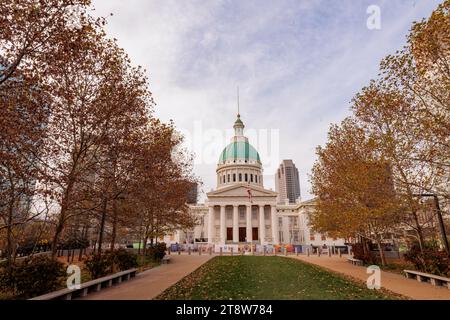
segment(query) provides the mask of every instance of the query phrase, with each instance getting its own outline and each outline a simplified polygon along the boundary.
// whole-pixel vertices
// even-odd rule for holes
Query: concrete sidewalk
[[[381,271],[381,286],[393,292],[413,299],[426,300],[450,300],[450,290],[446,287],[436,287],[426,283],[421,283],[412,279],[407,279],[402,275],[384,271]],[[369,276],[366,272],[366,267],[352,265],[347,260],[347,256],[343,255],[342,258],[335,256],[330,257],[326,256],[319,257],[311,255],[311,256],[300,255],[298,256],[288,256],[291,258],[298,259],[309,263],[314,264],[332,271],[366,282]]]
[[[195,270],[215,255],[201,255],[195,254],[189,255],[185,254],[179,255],[171,254],[171,261],[167,264],[162,265],[140,273],[134,278],[112,287],[103,289],[98,292],[92,293],[81,299],[86,300],[151,300],[165,290]]]

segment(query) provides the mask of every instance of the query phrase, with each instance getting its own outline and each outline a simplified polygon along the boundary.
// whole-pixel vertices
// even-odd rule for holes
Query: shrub
[[[89,257],[85,264],[86,267],[90,274],[92,279],[100,278],[114,272],[118,270],[122,271],[137,267],[138,265],[137,259],[137,255],[124,249],[120,249],[115,251],[109,251],[103,252],[100,256],[99,254],[95,254]]]
[[[85,264],[91,276],[93,280],[94,279],[105,276],[109,273],[113,271],[114,263],[114,257],[110,252],[106,252],[101,254],[95,254],[89,257]]]
[[[54,260],[46,256],[41,255],[28,258],[22,262],[14,264],[1,270],[0,275],[0,288],[6,291],[11,291],[16,295],[25,298],[27,298],[43,294],[55,290],[62,285],[66,272],[64,264],[56,260]]]
[[[415,244],[404,255],[404,259],[409,262],[412,263],[417,270],[424,272],[442,276],[449,276],[450,274],[449,270],[450,260],[448,256],[445,252],[441,251],[431,248],[425,248],[421,253],[419,245]]]
[[[119,270],[123,271],[134,268],[138,266],[137,257],[137,255],[125,249],[119,249],[115,251],[114,252],[114,262],[117,266]]]
[[[157,261],[161,260],[164,257],[166,249],[167,248],[165,243],[164,242],[158,243],[146,249],[146,255],[152,259],[152,260]]]

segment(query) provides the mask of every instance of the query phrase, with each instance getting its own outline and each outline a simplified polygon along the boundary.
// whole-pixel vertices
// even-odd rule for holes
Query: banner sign
[[[220,253],[220,248],[222,248],[222,253],[231,253],[231,249],[233,249],[233,253],[237,253],[238,251],[239,246],[235,244],[225,245],[219,245],[215,244],[214,247],[214,252],[216,253]]]

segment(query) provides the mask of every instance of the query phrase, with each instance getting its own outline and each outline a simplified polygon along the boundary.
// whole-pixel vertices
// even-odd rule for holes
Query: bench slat
[[[436,275],[425,273],[417,271],[411,270],[402,270],[407,274],[412,274],[425,277],[431,278],[439,280],[446,282],[450,282],[450,278],[448,278]]]

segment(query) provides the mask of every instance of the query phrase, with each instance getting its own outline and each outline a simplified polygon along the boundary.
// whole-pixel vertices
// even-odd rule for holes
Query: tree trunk
[[[114,250],[115,243],[116,239],[118,216],[116,200],[114,198],[112,208],[113,206],[113,215],[112,232],[110,248],[112,250]]]
[[[8,208],[7,227],[7,266],[11,266],[15,258],[16,252],[16,247],[14,242],[13,231],[14,204],[16,196],[15,195],[15,187],[11,172],[8,167],[8,176],[11,190],[10,191],[10,196]]]
[[[102,208],[102,212],[100,228],[99,233],[98,250],[98,254],[101,254],[102,250],[103,236],[106,219],[107,203],[107,199],[105,196],[103,199]]]
[[[59,240],[59,238],[63,230],[64,224],[65,213],[63,213],[60,217],[57,224],[54,235],[52,241],[52,246],[51,255],[52,259],[55,259],[57,252],[57,247]],[[60,211],[63,212],[63,210]]]
[[[13,257],[15,256],[14,247],[15,247],[14,242],[12,230],[12,223],[13,211],[11,207],[10,206],[9,210],[7,226],[7,265],[10,267],[13,261]]]
[[[382,266],[385,266],[387,264],[386,261],[385,255],[381,244],[381,241],[377,239],[377,244],[380,255],[381,262]]]
[[[143,256],[147,255],[146,254],[146,246],[147,248],[146,244],[148,240],[148,236],[146,234],[143,240]]]
[[[57,248],[59,240],[59,239],[64,228],[65,220],[66,220],[66,216],[69,205],[69,197],[71,193],[72,188],[74,184],[73,178],[69,177],[69,181],[61,203],[61,208],[60,213],[55,231],[52,241],[51,255],[52,259],[55,259],[57,254]]]
[[[420,225],[419,220],[417,215],[417,211],[413,210],[412,213],[413,217],[416,227],[416,231],[418,235],[419,245],[421,253],[423,253],[425,245],[422,228]]]

